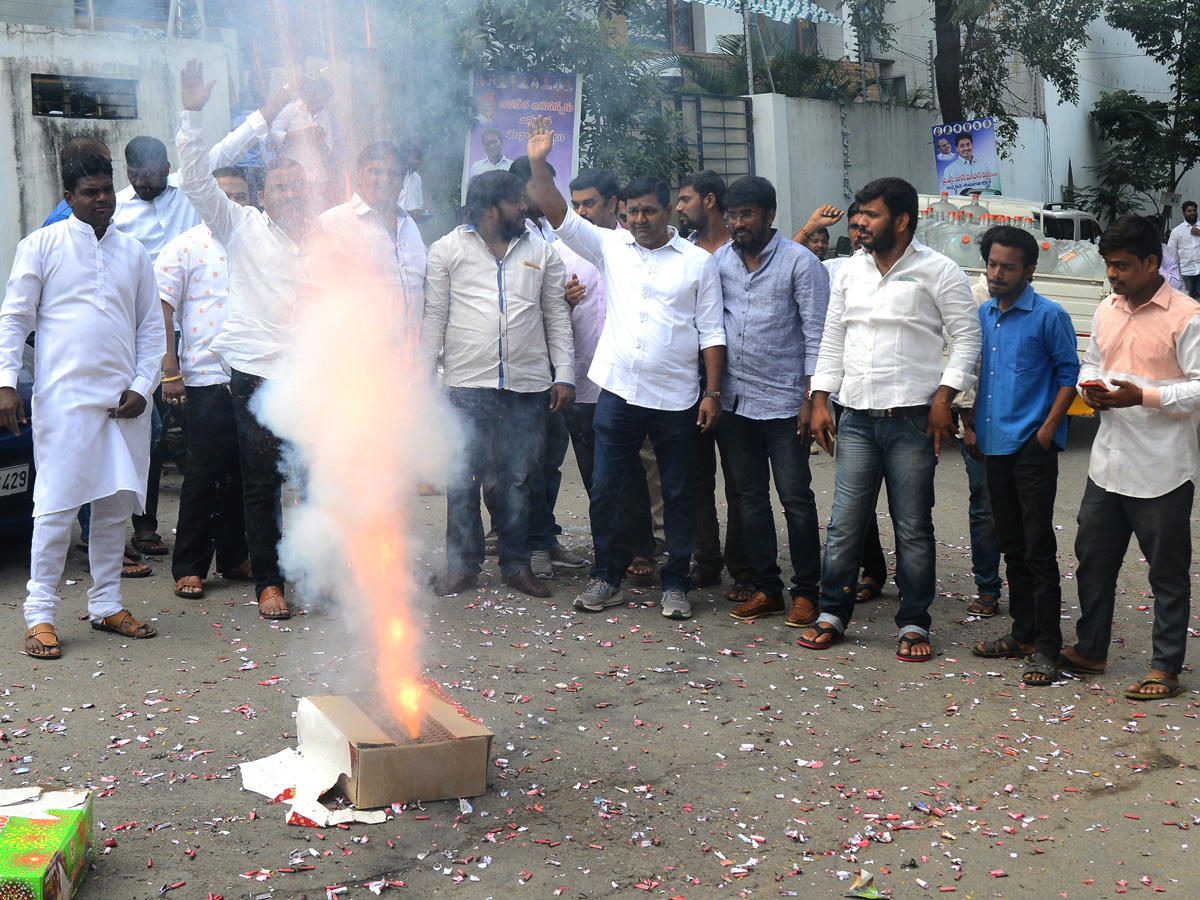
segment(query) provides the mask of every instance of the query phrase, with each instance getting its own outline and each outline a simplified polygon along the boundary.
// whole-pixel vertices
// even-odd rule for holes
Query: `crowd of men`
[[[16,432],[27,419],[14,385],[26,336],[36,331],[35,427],[37,475],[24,650],[36,659],[58,658],[57,593],[76,516],[81,516],[94,582],[88,602],[91,627],[141,639],[155,636],[122,605],[119,579],[147,574],[135,556],[167,553],[157,532],[154,394],[186,418],[188,451],[173,557],[174,593],[199,599],[210,573],[253,582],[261,616],[283,620],[291,615],[280,556],[281,442],[259,418],[254,395],[282,371],[297,307],[313,288],[310,261],[318,246],[341,245],[396,295],[396,328],[416,344],[417,373],[441,373],[445,395],[466,436],[462,464],[447,486],[446,569],[433,586],[441,596],[475,589],[488,547],[482,508],[489,512],[502,583],[532,597],[550,597],[555,567],[582,568],[589,562],[561,543],[555,514],[566,451],[572,446],[589,503],[594,561],[573,606],[589,613],[627,603],[622,582],[652,577],[662,543],[660,614],[680,621],[694,614],[689,592],[734,578],[729,615],[742,621],[781,614],[802,647],[820,651],[846,638],[858,603],[878,597],[888,578],[875,509],[884,484],[895,537],[897,660],[919,663],[932,657],[930,607],[935,594],[934,477],[939,455],[960,437],[971,497],[972,562],[979,592],[968,610],[983,619],[998,614],[1004,557],[1012,632],[974,646],[976,656],[1023,658],[1026,685],[1051,685],[1062,669],[1089,676],[1105,671],[1120,564],[1133,534],[1149,561],[1155,616],[1151,670],[1125,693],[1137,701],[1179,694],[1190,594],[1190,513],[1200,451],[1200,305],[1161,277],[1162,238],[1154,222],[1131,215],[1115,221],[1100,242],[1114,293],[1098,307],[1082,368],[1068,314],[1034,289],[1039,246],[1022,228],[994,227],[978,243],[987,278],[973,289],[961,267],[915,240],[919,195],[901,178],[880,177],[859,190],[847,216],[851,256],[825,258],[842,209],[821,206],[791,240],[774,227],[778,200],[769,180],[698,172],[683,180],[674,209],[688,237],[671,225],[671,191],[656,177],[636,177],[622,189],[612,172],[581,171],[563,197],[547,159],[555,138],[546,119],[532,119],[526,156],[480,171],[469,182],[464,223],[426,249],[409,209],[420,214],[419,148],[374,142],[358,155],[354,196],[334,206],[329,180],[313,176],[327,92],[314,90],[301,102],[273,96],[210,151],[203,140],[204,108],[213,87],[194,60],[183,69],[177,177],[159,140],[137,137],[125,150],[129,189],[115,193],[109,149],[85,138],[64,148],[62,216],[20,243],[0,315],[0,423]],[[1064,648],[1053,511],[1068,408],[1076,396],[1102,414],[1079,514],[1076,643]],[[836,459],[834,501],[823,554],[810,466],[813,442]],[[234,163],[258,140],[280,148],[256,186]],[[772,483],[783,510],[791,577],[785,586],[771,496]],[[723,546],[715,493],[719,463],[729,506]],[[1175,245],[1200,235],[1192,205]],[[1183,276],[1192,287],[1194,257],[1180,251]],[[134,515],[134,546],[124,547],[128,516]]]

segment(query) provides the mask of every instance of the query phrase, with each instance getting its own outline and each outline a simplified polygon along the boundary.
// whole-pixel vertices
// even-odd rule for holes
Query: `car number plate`
[[[30,482],[30,464],[4,468],[0,468],[0,496],[5,496],[23,493],[28,489]]]

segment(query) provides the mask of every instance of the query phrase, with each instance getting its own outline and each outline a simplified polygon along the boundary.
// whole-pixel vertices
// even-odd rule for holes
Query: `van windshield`
[[[1047,237],[1062,240],[1072,240],[1076,239],[1073,219],[1065,218],[1061,219],[1049,216],[1044,216],[1043,229]]]

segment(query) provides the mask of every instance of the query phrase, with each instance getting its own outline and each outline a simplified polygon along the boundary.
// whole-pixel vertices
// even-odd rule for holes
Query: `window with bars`
[[[629,43],[669,51],[694,50],[694,41],[691,4],[685,0],[647,0],[647,2],[632,5],[626,13]]]
[[[136,80],[43,74],[32,74],[32,111],[35,116],[113,120],[137,118]]]
[[[752,116],[751,104],[749,98],[717,96],[680,91],[669,93],[670,100],[689,126],[688,142],[691,153],[693,170],[710,169],[722,175],[728,183],[744,175],[754,174]]]

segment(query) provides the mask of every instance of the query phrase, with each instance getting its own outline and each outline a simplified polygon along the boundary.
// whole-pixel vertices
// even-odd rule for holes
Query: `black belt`
[[[896,418],[928,415],[931,408],[928,404],[915,406],[896,407],[888,409],[850,410],[851,412],[865,414],[873,418]]]

